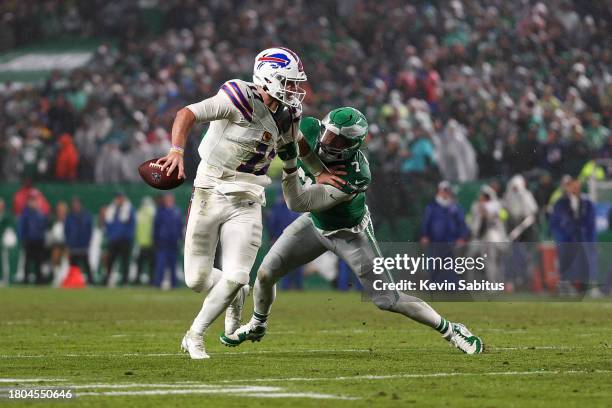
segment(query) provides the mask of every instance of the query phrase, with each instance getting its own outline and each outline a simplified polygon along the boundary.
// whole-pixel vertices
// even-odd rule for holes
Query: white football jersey
[[[194,187],[213,188],[224,194],[247,193],[261,204],[265,203],[264,187],[272,182],[266,173],[275,154],[276,145],[282,145],[280,132],[272,113],[264,103],[254,84],[237,79],[226,82],[215,96],[186,107],[194,113],[197,122],[211,122],[198,150],[201,158],[194,183]]]

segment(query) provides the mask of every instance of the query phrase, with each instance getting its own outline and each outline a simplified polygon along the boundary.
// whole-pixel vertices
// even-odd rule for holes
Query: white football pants
[[[213,265],[217,244],[220,240],[222,249],[221,264],[224,279],[243,285],[248,284],[250,271],[254,263],[262,238],[262,218],[261,205],[242,195],[225,195],[218,193],[211,189],[195,188],[193,194],[187,221],[184,255],[185,284],[194,291],[207,293],[215,283],[213,279]]]

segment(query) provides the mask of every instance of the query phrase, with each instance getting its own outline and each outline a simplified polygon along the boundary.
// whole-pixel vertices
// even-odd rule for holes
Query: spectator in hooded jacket
[[[597,277],[596,258],[595,248],[593,244],[596,240],[595,217],[595,205],[587,196],[581,193],[581,180],[572,178],[565,183],[565,195],[556,202],[550,220],[550,229],[557,246],[557,250],[559,259],[560,279],[558,290],[560,296],[572,296],[576,294],[574,283],[579,283],[583,285],[595,283]]]
[[[521,175],[515,175],[509,181],[502,200],[502,204],[508,215],[507,223],[509,240],[513,242],[510,249],[511,255],[509,259],[512,265],[507,268],[506,281],[506,290],[512,291],[515,285],[519,287],[525,287],[532,275],[531,270],[537,256],[535,243],[538,239],[537,221],[538,217],[538,205],[533,195],[527,188],[525,178]]]
[[[176,287],[176,267],[178,251],[178,244],[183,235],[183,224],[181,211],[175,205],[175,200],[173,195],[169,193],[162,197],[162,202],[155,215],[153,236],[156,251],[155,268],[155,276],[153,284],[158,287],[161,287],[166,269],[170,270],[170,278],[172,287]]]
[[[472,145],[467,138],[467,132],[464,126],[452,118],[443,131],[433,135],[433,139],[438,154],[437,161],[441,173],[444,178],[453,182],[466,182],[475,180],[478,175],[478,164],[476,158],[476,153]]]
[[[431,242],[438,243],[459,243],[468,239],[469,235],[469,230],[465,221],[465,216],[464,211],[456,201],[453,189],[450,183],[446,181],[439,182],[435,199],[426,208],[421,227],[421,243],[427,243]]]
[[[109,284],[113,267],[119,257],[120,265],[121,283],[125,286],[128,282],[129,263],[132,245],[135,229],[135,212],[133,206],[122,192],[118,192],[113,201],[104,211],[105,233],[106,234],[108,255],[106,269],[105,285]]]
[[[78,153],[73,143],[72,137],[68,134],[64,132],[59,138],[58,142],[60,147],[57,156],[55,174],[58,180],[72,181],[76,179],[77,175],[77,170],[79,159]]]
[[[12,208],[15,216],[19,216],[27,205],[27,202],[34,196],[38,202],[38,209],[45,215],[49,215],[51,209],[49,204],[42,192],[34,187],[31,179],[26,178],[23,182],[21,188],[14,193]]]
[[[507,236],[505,226],[502,220],[504,211],[495,190],[489,185],[484,185],[481,188],[478,200],[473,203],[471,210],[471,216],[470,227],[473,240],[476,240],[474,249],[482,256],[486,255],[487,259],[485,265],[486,277],[488,281],[493,283],[504,282],[505,277],[502,262],[504,256],[507,248]]]
[[[30,273],[34,273],[36,285],[44,283],[41,270],[45,257],[45,234],[47,226],[47,217],[41,212],[37,195],[31,194],[27,201],[27,205],[19,218],[18,234],[24,248],[25,256],[25,270],[24,283],[29,283]]]
[[[456,203],[454,192],[451,185],[448,181],[443,181],[439,183],[435,199],[427,206],[422,220],[421,229],[421,245],[428,247],[428,256],[435,257],[453,257],[454,250],[457,245],[461,245],[465,243],[469,237],[469,230],[465,220],[465,215],[463,209]],[[438,270],[429,271],[433,280],[441,282],[445,280],[454,281],[457,279],[457,275],[454,271]]]
[[[90,266],[88,252],[92,234],[92,216],[90,212],[83,208],[79,198],[73,197],[71,203],[71,208],[65,222],[65,238],[69,253],[70,266],[78,266],[85,275],[89,284],[94,284],[95,282]]]

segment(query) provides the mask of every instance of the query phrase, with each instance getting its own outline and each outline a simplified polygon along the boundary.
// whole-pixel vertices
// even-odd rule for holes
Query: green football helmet
[[[368,124],[364,115],[357,109],[350,107],[341,107],[333,110],[327,114],[321,123],[321,129],[315,150],[322,161],[327,163],[331,162],[348,160],[352,159],[363,144],[368,131]]]

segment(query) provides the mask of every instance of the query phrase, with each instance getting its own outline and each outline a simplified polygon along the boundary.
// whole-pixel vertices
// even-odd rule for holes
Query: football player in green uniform
[[[283,191],[288,207],[292,210],[305,213],[284,230],[265,257],[259,270],[253,291],[254,311],[251,320],[233,333],[220,335],[221,342],[228,346],[237,346],[246,340],[259,341],[265,334],[272,304],[275,298],[275,285],[287,272],[313,260],[328,250],[333,252],[346,262],[357,275],[368,295],[379,309],[399,313],[437,330],[445,339],[465,353],[472,354],[482,353],[484,349],[483,341],[473,334],[462,324],[449,322],[422,300],[395,290],[373,290],[373,280],[393,281],[390,274],[377,275],[373,273],[374,258],[382,256],[375,238],[365,196],[371,177],[368,161],[361,151],[368,129],[367,120],[361,112],[351,107],[344,107],[333,110],[321,121],[311,117],[302,118],[300,129],[303,136],[298,143],[307,143],[327,167],[341,169],[337,173],[345,182],[341,189],[326,184],[316,184],[314,176],[298,161],[285,161],[282,183]]]

